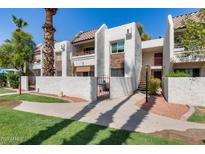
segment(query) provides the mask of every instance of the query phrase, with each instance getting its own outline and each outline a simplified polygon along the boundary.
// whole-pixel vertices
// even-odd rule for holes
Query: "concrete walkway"
[[[18,94],[18,92],[9,92],[11,93],[6,93],[0,94],[0,96],[6,96],[16,94]]]
[[[199,129],[205,129],[205,124],[200,124],[177,120],[157,115],[143,110],[136,106],[135,103],[140,100],[144,98],[144,94],[138,93],[134,95],[127,97],[103,101],[99,102],[83,103],[46,103],[24,102],[15,108],[17,110],[31,112],[36,113],[53,116],[61,117],[67,119],[71,119],[78,120],[90,123],[93,123],[110,127],[141,132],[150,133],[158,131],[171,129],[174,130],[184,131],[188,129],[194,128]]]

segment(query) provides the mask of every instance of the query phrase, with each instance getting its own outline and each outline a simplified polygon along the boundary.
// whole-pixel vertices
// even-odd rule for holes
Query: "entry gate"
[[[28,90],[36,90],[36,77],[34,76],[29,76],[28,79]]]
[[[100,76],[102,77],[97,77],[97,99],[100,100],[106,99],[110,98],[110,77]]]

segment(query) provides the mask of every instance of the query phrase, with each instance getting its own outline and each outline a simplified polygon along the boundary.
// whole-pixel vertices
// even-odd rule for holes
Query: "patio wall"
[[[28,76],[21,76],[21,89],[27,91],[28,89]]]
[[[110,97],[113,98],[121,97],[126,96],[133,94],[133,93],[135,89],[133,78],[129,77],[111,77],[110,80]]]
[[[170,77],[168,78],[163,78],[163,89],[164,97],[166,98],[168,102],[183,104],[198,105],[205,106],[205,77],[198,77],[194,78],[190,77]]]
[[[96,78],[94,77],[36,77],[36,90],[42,93],[54,94],[58,94],[61,92],[65,93],[64,94],[64,95],[78,97],[91,101],[97,100],[96,99]]]

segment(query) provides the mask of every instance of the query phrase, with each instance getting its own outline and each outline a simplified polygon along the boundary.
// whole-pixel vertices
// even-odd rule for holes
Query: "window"
[[[117,68],[112,68],[111,71],[111,76],[116,77],[124,77],[124,68],[119,68],[115,69]]]
[[[91,54],[95,53],[94,52],[94,47],[88,47],[83,49],[84,53]]]
[[[162,66],[162,53],[155,53],[154,56],[154,65],[157,66]]]
[[[192,69],[174,69],[174,72],[181,71],[179,72],[184,72],[188,74],[189,74],[190,77],[200,77],[200,69],[199,68],[196,68]]]
[[[124,40],[120,40],[120,41],[115,42],[111,44],[111,48],[113,54],[114,53],[124,52]]]
[[[58,76],[62,76],[62,71],[60,71],[58,70],[56,74]]]

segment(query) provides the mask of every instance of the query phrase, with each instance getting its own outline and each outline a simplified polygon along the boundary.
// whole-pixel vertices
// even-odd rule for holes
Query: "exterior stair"
[[[138,90],[144,92],[146,91],[146,82],[144,81],[140,81],[139,83]]]

